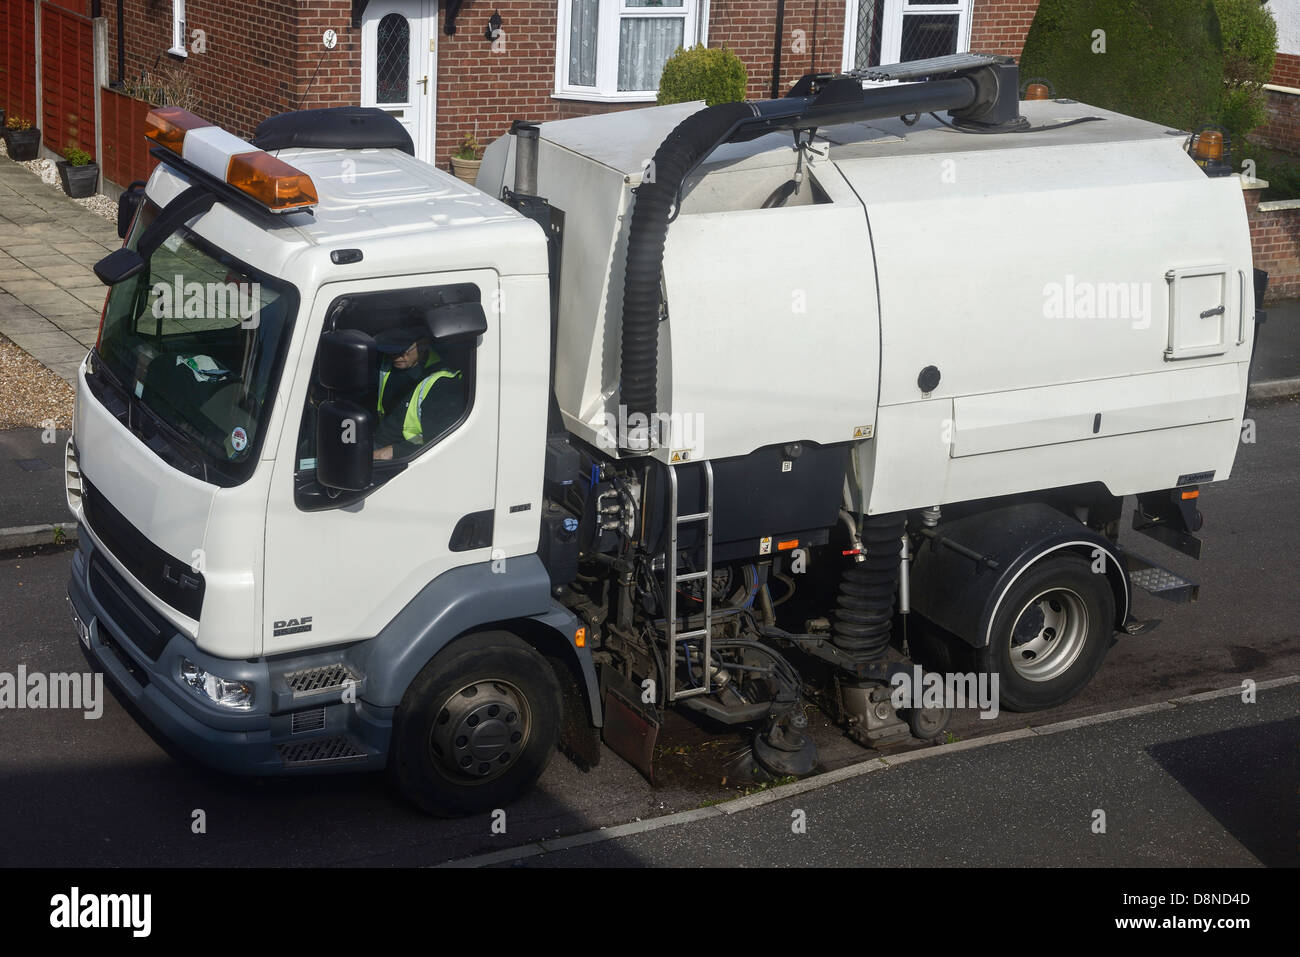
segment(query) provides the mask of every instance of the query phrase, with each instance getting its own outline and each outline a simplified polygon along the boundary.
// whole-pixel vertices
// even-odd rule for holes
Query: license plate
[[[80,619],[80,617],[74,612],[72,617],[79,637],[82,643],[88,648],[90,647],[90,630],[88,625]]]

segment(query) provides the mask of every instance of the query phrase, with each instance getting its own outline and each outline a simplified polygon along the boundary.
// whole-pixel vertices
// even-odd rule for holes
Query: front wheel
[[[410,685],[395,716],[389,770],[400,792],[423,810],[439,816],[459,816],[503,807],[534,783],[547,765],[558,740],[561,704],[559,687],[549,662],[528,645],[509,633],[495,632],[461,638],[429,662]]]
[[[1004,594],[992,624],[989,644],[978,652],[981,671],[997,675],[1000,705],[1012,711],[1032,711],[1056,707],[1078,694],[1098,670],[1112,642],[1115,616],[1114,597],[1106,574],[1093,572],[1090,563],[1079,555],[1063,554],[1042,560],[1029,568]]]

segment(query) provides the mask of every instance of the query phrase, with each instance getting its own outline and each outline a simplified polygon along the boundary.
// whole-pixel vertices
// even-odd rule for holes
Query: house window
[[[843,69],[861,69],[886,64],[931,58],[968,50],[972,0],[847,0],[847,22],[843,63]]]
[[[600,100],[647,100],[655,97],[664,63],[676,49],[706,41],[706,0],[561,0],[559,5],[556,77],[556,96]]]
[[[187,33],[185,19],[185,5],[184,0],[173,0],[172,7],[172,45],[168,52],[174,55],[183,57],[187,56],[186,43]]]

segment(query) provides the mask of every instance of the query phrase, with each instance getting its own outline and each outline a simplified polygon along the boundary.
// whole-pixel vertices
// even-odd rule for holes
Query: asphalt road
[[[576,847],[565,848],[496,865],[567,867],[853,866],[1146,867],[1300,866],[1300,684],[1261,690],[1253,703],[1234,695],[1086,727],[928,756],[756,807],[733,816],[722,814]],[[927,795],[933,810],[918,814],[917,795]]]
[[[0,710],[0,865],[90,866],[431,864],[694,807],[738,794],[735,780],[723,785],[716,765],[696,759],[712,746],[696,729],[680,726],[668,736],[660,787],[653,787],[607,750],[598,768],[584,775],[562,756],[553,760],[536,791],[510,807],[506,834],[493,834],[488,816],[455,821],[430,820],[395,797],[381,775],[252,781],[216,774],[170,755],[111,697],[98,720],[85,720],[79,712]],[[1194,563],[1130,532],[1121,541],[1203,583],[1200,603],[1177,607],[1140,594],[1135,612],[1164,622],[1146,637],[1121,639],[1090,686],[1070,704],[1050,712],[979,720],[972,712],[959,715],[951,729],[960,740],[1257,681],[1300,673],[1300,592],[1295,583],[1295,543],[1300,537],[1300,517],[1293,505],[1300,445],[1300,405],[1288,401],[1250,409],[1256,442],[1243,445],[1231,481],[1206,488],[1200,502],[1206,518],[1203,559]],[[69,555],[58,553],[0,560],[0,671],[86,671],[71,625],[64,592]],[[965,834],[972,841],[989,826],[1010,827],[1019,811],[1014,803],[987,805],[1005,818],[991,822],[940,801],[924,775],[882,812],[943,823],[943,828],[915,836],[932,854]],[[817,736],[824,768],[840,767],[871,756],[829,728]],[[1020,779],[1004,776],[980,748],[963,757],[963,773],[997,782],[1009,794],[1022,794]],[[1088,764],[1103,775],[1110,761],[1121,775],[1122,751],[1098,746],[1089,751]],[[1258,740],[1295,745],[1295,727],[1284,724]],[[1241,863],[1240,850],[1208,850],[1207,856],[1222,863]],[[1278,723],[1262,711],[1245,713],[1244,726]],[[191,833],[194,810],[205,811],[207,833]],[[1167,740],[1196,739],[1197,728],[1174,729]],[[1086,848],[1064,842],[1057,863]],[[1184,844],[1194,847],[1201,838],[1189,822]],[[1094,728],[1078,732],[1082,738],[1113,733]],[[1254,845],[1238,838],[1236,842],[1262,861]],[[1243,794],[1254,786],[1246,773],[1240,783]],[[780,846],[774,845],[769,863],[779,863]]]

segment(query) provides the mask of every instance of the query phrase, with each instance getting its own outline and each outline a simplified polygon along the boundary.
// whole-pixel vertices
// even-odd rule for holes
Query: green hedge
[[[744,100],[747,81],[747,71],[738,57],[727,48],[707,48],[699,44],[689,49],[679,49],[666,61],[661,77],[658,94],[658,104],[665,104],[703,100],[710,106],[722,103]]]
[[[1266,120],[1266,100],[1262,87],[1272,71],[1277,39],[1276,26],[1271,13],[1256,0],[1041,0],[1020,60],[1022,78],[1044,77],[1056,94],[1189,131],[1207,123],[1217,123],[1229,131],[1235,159],[1241,158],[1246,135]],[[1105,52],[1094,52],[1094,30],[1105,30]]]
[[[1213,0],[1041,0],[1020,60],[1022,78],[1041,77],[1049,81],[1057,97],[1067,97],[1187,131],[1218,118],[1224,86],[1224,46]],[[1094,52],[1095,30],[1105,31],[1105,52]]]

